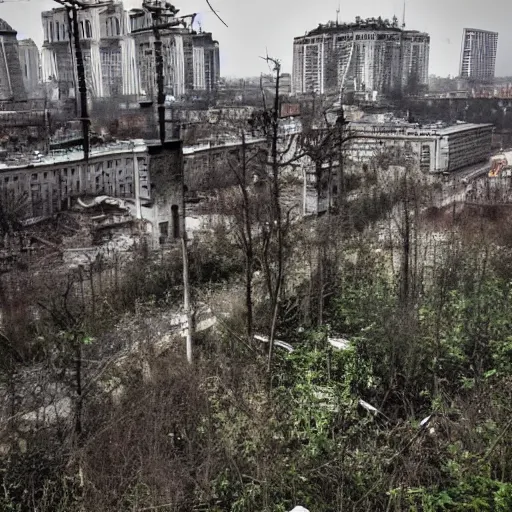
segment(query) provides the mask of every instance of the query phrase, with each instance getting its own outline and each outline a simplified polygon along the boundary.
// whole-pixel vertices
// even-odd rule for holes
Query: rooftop
[[[29,166],[35,168],[60,163],[73,162],[77,163],[84,159],[84,153],[81,147],[74,147],[69,149],[52,151],[47,154],[34,153],[33,155],[25,154],[15,155],[4,162],[0,162],[0,171],[4,170],[23,169]],[[136,139],[131,141],[121,141],[90,148],[89,160],[91,160],[97,157],[102,157],[111,154],[116,154],[130,152],[143,152],[147,150],[147,145],[142,139]]]
[[[16,32],[5,20],[1,19],[0,20],[0,32],[8,32],[13,33],[15,34]]]
[[[356,17],[355,22],[350,23],[330,21],[325,24],[319,24],[318,27],[306,33],[306,36],[318,35],[328,33],[333,33],[349,31],[361,31],[366,30],[383,31],[401,33],[416,33],[420,34],[421,32],[413,30],[405,30],[405,28],[399,26],[398,20],[395,16],[392,21],[380,17],[363,19],[359,17]]]
[[[425,125],[413,124],[398,120],[393,122],[368,122],[362,121],[352,122],[348,125],[354,130],[361,132],[369,132],[381,135],[414,137],[442,137],[478,129],[485,128],[492,129],[494,125],[490,124],[460,123],[453,125],[448,125],[440,123],[432,125]]]

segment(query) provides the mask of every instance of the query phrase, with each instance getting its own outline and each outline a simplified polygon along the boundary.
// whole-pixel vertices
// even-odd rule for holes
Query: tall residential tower
[[[498,33],[475,29],[465,28],[463,34],[460,68],[460,77],[480,81],[490,81],[494,78],[498,39]]]
[[[407,91],[413,93],[428,84],[428,73],[430,37],[425,33],[401,29],[395,16],[394,21],[372,18],[364,20],[357,16],[355,23],[344,23],[332,22],[319,26],[305,35],[294,39],[294,53],[292,89],[294,93],[302,93],[315,92],[320,94],[339,92],[342,87],[350,88],[356,92],[368,92],[375,91],[381,94],[400,94]]]

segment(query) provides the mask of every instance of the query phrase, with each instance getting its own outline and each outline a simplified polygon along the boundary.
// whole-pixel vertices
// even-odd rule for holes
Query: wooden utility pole
[[[87,94],[87,89],[82,50],[81,52],[78,17],[78,7],[74,2],[72,5],[72,21],[74,41],[77,71],[78,81],[78,87],[80,98],[80,117],[82,125],[84,158],[87,163],[89,154],[90,149],[89,144],[89,130],[90,120],[88,115]]]
[[[75,57],[78,86],[78,91],[80,98],[80,118],[82,126],[83,142],[84,159],[87,164],[90,151],[90,143],[89,134],[90,120],[88,112],[87,89],[83,56],[81,48],[80,39],[78,16],[79,11],[92,8],[97,8],[107,6],[112,4],[112,2],[106,2],[94,4],[86,4],[78,0],[54,0],[58,3],[66,8],[67,13],[71,28],[70,39],[72,38],[74,43]]]
[[[133,34],[152,30],[154,38],[154,45],[155,65],[157,89],[157,106],[159,133],[159,138],[162,145],[165,141],[166,137],[165,104],[164,77],[164,67],[162,49],[161,30],[170,29],[181,25],[186,27],[185,18],[192,18],[192,23],[195,17],[195,14],[179,17],[175,17],[179,10],[170,3],[154,0],[145,0],[143,3],[143,10],[134,9],[132,12],[136,16],[144,16],[145,12],[150,13],[153,25],[132,31]]]

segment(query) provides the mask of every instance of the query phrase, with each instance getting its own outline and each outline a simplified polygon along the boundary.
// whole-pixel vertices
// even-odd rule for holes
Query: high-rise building
[[[151,15],[141,10],[126,11],[121,0],[102,2],[98,0],[86,0],[86,8],[79,11],[79,33],[88,90],[91,97],[114,97],[124,95],[144,95],[150,97],[156,96],[156,73],[154,49],[155,36],[152,28],[153,22]],[[210,33],[198,33],[184,27],[169,29],[160,29],[164,66],[164,84],[166,93],[179,98],[192,90],[207,91],[216,89],[219,78],[219,46]],[[70,22],[65,8],[57,8],[42,13],[44,36],[41,71],[43,82],[54,81],[58,83],[60,98],[75,97],[77,90],[76,67],[74,43],[70,35]]]
[[[339,92],[343,88],[359,92],[375,91],[382,94],[388,94],[409,92],[413,93],[428,85],[428,73],[430,38],[428,34],[404,29],[399,27],[396,17],[392,21],[373,18],[364,20],[357,16],[355,23],[344,23],[332,22],[322,25],[303,36],[294,38],[294,50],[292,88],[293,93],[302,93],[315,92],[321,94]]]
[[[211,91],[216,90],[220,79],[219,50],[218,42],[214,40],[211,33],[196,32],[189,27],[174,27],[170,29],[160,29],[164,74],[164,88],[166,94],[179,98],[194,91]],[[154,49],[155,38],[152,28],[153,20],[149,14],[142,15],[136,11],[130,18],[137,57],[137,64],[139,69],[141,90],[147,97],[155,97],[157,88]]]
[[[32,39],[26,39],[18,41],[19,51],[19,56],[23,80],[27,94],[30,98],[37,92],[40,81],[40,58],[37,46]]]
[[[20,64],[18,43],[16,37],[17,32],[6,22],[0,18],[0,100],[13,100],[17,101],[26,99],[26,93]]]
[[[123,95],[135,95],[139,93],[138,73],[136,66],[136,58],[133,39],[130,35],[130,26],[128,16],[121,1],[113,0],[107,5],[103,2],[94,8],[95,0],[86,3],[92,6],[79,11],[79,33],[88,90],[92,97],[107,97]],[[57,8],[42,13],[44,40],[42,55],[42,81],[56,80],[59,85],[59,97],[64,98],[75,97],[77,88],[75,55],[73,37],[70,37],[70,22],[66,8]]]
[[[495,75],[495,67],[497,51],[498,37],[498,33],[475,29],[465,28],[463,34],[460,67],[460,77],[477,81],[489,81],[493,79]]]

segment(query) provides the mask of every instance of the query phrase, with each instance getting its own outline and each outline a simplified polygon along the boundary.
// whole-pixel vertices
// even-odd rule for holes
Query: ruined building
[[[79,29],[88,89],[92,97],[109,97],[121,95],[135,95],[139,93],[139,87],[133,39],[129,33],[129,22],[128,15],[120,1],[114,0],[108,5],[94,6],[95,2],[90,0],[91,7],[79,11]],[[42,77],[45,83],[55,79],[58,83],[60,98],[75,97],[77,91],[76,70],[73,41],[70,35],[70,23],[66,8],[57,8],[42,13],[44,40],[42,55]]]
[[[399,27],[396,17],[392,21],[372,18],[363,20],[357,16],[355,23],[344,23],[332,22],[322,25],[303,36],[294,38],[294,47],[292,92],[297,94],[313,92],[321,94],[339,92],[342,88],[359,92],[375,92],[385,95],[408,92],[414,93],[428,84],[428,71],[430,38],[428,34],[404,29]]]
[[[465,28],[463,34],[460,68],[460,77],[480,81],[491,81],[495,76],[495,69],[498,39],[498,33],[474,29]]]
[[[11,100],[20,101],[26,99],[26,94],[19,57],[18,43],[16,37],[17,32],[7,23],[0,18],[0,101]]]
[[[30,98],[34,96],[38,90],[40,79],[40,58],[37,46],[32,39],[18,41],[19,51],[19,58],[22,72],[23,80],[28,97]]]
[[[219,49],[218,41],[214,41],[211,33],[196,32],[189,27],[174,28],[160,31],[164,71],[164,86],[166,94],[178,98],[195,91],[212,91],[216,89],[220,78]],[[151,27],[153,22],[149,14],[141,15],[137,12],[131,14],[130,18],[132,34],[135,44],[142,94],[150,98],[154,98],[157,92],[154,47],[155,37]]]

